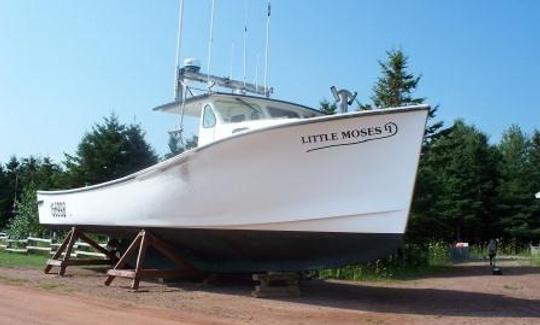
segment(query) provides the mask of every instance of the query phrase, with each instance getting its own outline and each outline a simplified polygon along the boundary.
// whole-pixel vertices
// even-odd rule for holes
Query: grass
[[[0,268],[21,268],[36,269],[40,269],[44,268],[48,257],[41,255],[25,255],[0,251]]]
[[[515,256],[526,257],[533,257],[530,250],[528,246],[524,245],[519,245],[515,243],[509,242],[500,242],[497,246],[497,255]],[[472,245],[470,248],[470,255],[474,257],[479,257],[488,256],[487,243],[482,245]]]
[[[419,278],[428,275],[443,272],[447,270],[451,267],[450,246],[443,242],[433,242],[426,245],[405,245],[402,253],[400,257],[394,255],[368,263],[356,265],[352,265],[339,268],[321,270],[318,274],[319,278],[326,279],[336,279],[360,281],[381,281],[410,280]],[[514,243],[507,243],[503,242],[498,245],[498,255],[508,255],[526,258],[526,263],[529,265],[540,267],[540,256],[533,256],[527,246],[521,246]],[[487,256],[487,245],[472,245],[469,249],[470,257],[480,257]]]
[[[531,256],[531,259],[530,260],[532,265],[535,266],[540,267],[540,256]]]
[[[421,247],[416,245],[406,245],[401,256],[392,255],[386,258],[363,264],[347,266],[339,268],[320,270],[319,277],[325,279],[338,279],[360,281],[381,281],[404,280],[409,280],[421,277],[427,275],[442,272],[449,269],[450,261],[449,245],[441,242],[435,242]]]

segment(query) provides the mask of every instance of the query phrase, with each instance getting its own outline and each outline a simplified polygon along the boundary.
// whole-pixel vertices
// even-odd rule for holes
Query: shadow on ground
[[[418,315],[482,317],[502,317],[513,318],[517,317],[540,318],[540,300],[516,298],[500,294],[464,291],[442,288],[407,287],[407,281],[393,285],[384,282],[366,285],[361,283],[315,280],[307,280],[303,282],[302,297],[298,298],[273,299],[295,303],[367,312]],[[202,284],[202,282],[190,282],[168,283],[166,290],[162,286],[156,287],[147,282],[141,285],[142,292],[149,290],[164,293],[181,291],[203,291],[235,296],[250,296],[254,285],[249,276],[220,276],[209,284]],[[460,277],[475,276],[482,276],[478,281],[487,285],[502,277],[492,275],[488,265],[457,265],[441,273],[429,275],[429,278],[455,277],[458,282]],[[503,277],[525,275],[540,275],[540,268],[536,267],[516,266],[505,266],[503,270]],[[493,278],[484,280],[483,276]]]
[[[540,300],[529,300],[494,294],[469,292],[447,289],[382,287],[320,281],[314,281],[304,286],[303,291],[306,297],[306,303],[315,304],[331,307],[374,312],[406,314],[457,316],[506,317],[531,317],[540,318]]]
[[[397,314],[486,317],[519,317],[540,318],[540,300],[516,298],[500,294],[464,291],[442,288],[407,288],[405,283],[399,287],[386,285],[383,281],[380,285],[375,284],[365,285],[361,283],[315,280],[303,281],[302,297],[278,299],[284,301],[359,311]],[[213,285],[203,287],[202,291],[236,295],[249,295],[253,287],[249,281],[241,278],[234,279],[230,278]],[[429,278],[444,277],[456,277],[457,282],[461,276],[489,276],[495,281],[502,277],[490,275],[489,267],[481,265],[459,265],[444,274],[438,275],[430,275]],[[540,268],[511,266],[503,268],[505,276],[540,274]],[[188,290],[193,290],[192,284],[179,285]],[[491,279],[480,280],[487,285]]]

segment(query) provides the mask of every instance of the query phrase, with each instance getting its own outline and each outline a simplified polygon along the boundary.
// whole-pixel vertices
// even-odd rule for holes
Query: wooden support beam
[[[66,266],[66,262],[69,261],[69,260],[71,256],[71,252],[75,243],[77,239],[77,232],[75,227],[72,227],[64,257],[63,258],[63,262],[61,266],[60,267],[59,275],[63,276],[65,273]]]
[[[72,227],[66,236],[66,237],[52,258],[48,260],[44,271],[46,274],[50,273],[52,267],[60,267],[58,274],[64,276],[67,266],[78,265],[108,265],[113,264],[118,260],[114,254],[114,253],[102,247],[75,227]],[[71,254],[74,246],[77,240],[80,240],[87,243],[108,257],[108,259],[72,259]]]
[[[181,257],[177,255],[172,247],[162,240],[158,238],[149,232],[142,229],[132,242],[127,250],[113,268],[107,271],[108,276],[104,283],[107,287],[111,284],[115,277],[120,277],[132,279],[132,289],[137,291],[141,279],[146,278],[175,278],[195,275],[201,273]],[[177,269],[172,270],[152,269],[144,269],[144,261],[149,247],[151,247],[164,256],[177,264]],[[134,255],[138,247],[138,252],[136,258],[136,265],[134,269],[122,269],[127,263],[128,259]]]
[[[270,272],[263,274],[252,274],[252,280],[259,281],[259,285],[255,285],[255,290],[251,292],[253,297],[262,298],[287,297],[296,297],[300,296],[300,278],[299,274],[287,272],[286,273],[278,272]]]

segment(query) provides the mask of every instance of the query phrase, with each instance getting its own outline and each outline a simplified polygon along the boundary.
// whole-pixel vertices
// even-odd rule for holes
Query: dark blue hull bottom
[[[302,271],[335,267],[372,261],[378,258],[385,257],[394,252],[401,244],[402,234],[371,234],[349,233],[312,232],[231,230],[190,229],[155,228],[144,228],[175,247],[177,253],[198,269],[202,271],[216,273],[246,273],[276,271],[298,272]],[[125,249],[131,240],[138,232],[140,228],[77,226],[80,230],[88,232],[106,234],[115,238],[124,238],[120,246]],[[165,266],[163,261],[155,251],[149,250],[148,266]]]

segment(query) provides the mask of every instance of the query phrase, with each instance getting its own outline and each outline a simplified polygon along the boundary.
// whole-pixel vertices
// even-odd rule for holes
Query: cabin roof
[[[319,115],[324,115],[321,112],[310,107],[291,102],[281,100],[262,97],[238,94],[215,92],[194,96],[185,100],[185,115],[195,117],[199,117],[202,109],[202,104],[206,102],[207,99],[243,99],[254,103],[258,102],[267,105],[274,103],[281,106],[289,106],[290,108],[302,111],[307,111]],[[178,101],[173,101],[153,108],[154,111],[159,111],[180,114],[182,102]]]

